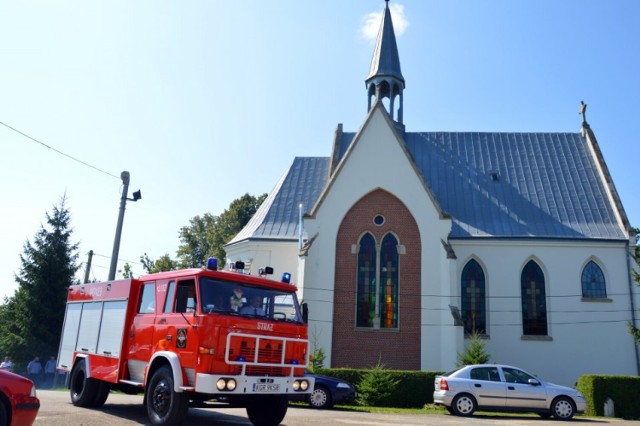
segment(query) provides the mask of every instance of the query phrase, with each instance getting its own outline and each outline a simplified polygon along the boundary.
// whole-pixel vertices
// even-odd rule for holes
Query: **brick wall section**
[[[357,202],[346,215],[339,229],[337,237],[332,350],[332,367],[366,368],[377,364],[379,360],[387,367],[393,369],[420,370],[421,276],[420,272],[421,242],[415,219],[403,203],[390,193],[382,190],[376,190]],[[357,243],[360,236],[367,231],[371,232],[379,245],[385,233],[391,231],[396,235],[400,244],[405,246],[406,254],[399,256],[399,314],[398,329],[379,329],[355,328],[356,304],[357,254],[351,254],[351,246]],[[383,215],[386,220],[383,226],[376,226],[372,219],[377,215]]]

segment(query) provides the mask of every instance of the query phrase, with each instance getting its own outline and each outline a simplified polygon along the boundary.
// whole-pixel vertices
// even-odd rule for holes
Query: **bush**
[[[615,411],[615,417],[627,419],[640,419],[640,404],[638,404],[638,395],[640,395],[640,377],[624,376],[598,375],[583,375],[578,379],[577,388],[585,397],[587,401],[587,406],[585,414],[589,416],[604,416],[604,404],[606,399],[609,398],[614,401]]]
[[[367,371],[362,379],[357,385],[358,399],[358,404],[366,406],[389,406],[389,397],[394,394],[399,381],[393,378],[391,372],[382,363],[378,362],[376,366]]]
[[[459,367],[476,364],[486,364],[490,359],[490,354],[485,351],[485,343],[478,333],[472,333],[469,344],[463,353],[458,355],[458,360],[456,364]]]
[[[393,379],[398,381],[395,391],[387,399],[385,403],[386,407],[407,408],[423,408],[425,405],[433,403],[434,377],[444,372],[424,371],[386,370]],[[338,378],[346,381],[352,384],[358,388],[358,385],[370,371],[363,369],[335,368],[330,369],[320,369],[315,373]]]

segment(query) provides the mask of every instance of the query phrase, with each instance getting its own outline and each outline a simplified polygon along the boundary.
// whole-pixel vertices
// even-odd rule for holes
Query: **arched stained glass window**
[[[589,261],[583,270],[581,279],[582,285],[582,296],[586,298],[605,298],[607,297],[605,281],[604,275],[602,269],[593,261]]]
[[[521,290],[523,329],[523,335],[541,335],[545,336],[548,334],[547,325],[547,316],[544,274],[539,266],[535,261],[532,260],[527,263],[523,269],[521,277]]]
[[[376,271],[377,257],[375,239],[370,233],[366,233],[361,238],[359,242],[357,280],[357,312],[356,325],[359,327],[374,327],[376,293]]]
[[[486,309],[485,286],[485,276],[482,268],[477,261],[472,259],[465,266],[462,272],[461,281],[461,314],[464,325],[465,333],[470,334],[477,333],[482,334],[486,334]]]
[[[398,263],[399,259],[398,252],[398,242],[393,234],[387,234],[382,241],[380,257],[380,280],[381,284],[380,289],[379,307],[380,315],[380,328],[397,328],[398,312]]]

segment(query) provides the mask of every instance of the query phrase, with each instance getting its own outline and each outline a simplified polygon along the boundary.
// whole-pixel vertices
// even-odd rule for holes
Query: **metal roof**
[[[627,239],[618,222],[594,157],[590,152],[586,138],[579,133],[548,133],[408,132],[403,135],[406,145],[423,177],[443,209],[452,216],[451,238],[479,237],[517,237],[599,239]],[[353,139],[355,133],[344,133],[340,153],[344,152]]]
[[[490,237],[505,238],[545,238],[627,240],[620,226],[586,139],[579,133],[493,133],[459,132],[421,132],[404,134],[405,143],[424,179],[445,212],[451,215],[453,223],[450,238]],[[305,213],[310,210],[327,182],[329,157],[298,157],[248,225],[231,243],[248,238],[297,239],[298,203],[303,202]],[[356,133],[343,133],[338,155],[341,159]]]
[[[296,157],[291,166],[283,176],[249,222],[227,245],[233,244],[247,239],[298,240],[299,205],[303,204],[303,213],[309,212],[318,198],[328,179],[329,157]]]

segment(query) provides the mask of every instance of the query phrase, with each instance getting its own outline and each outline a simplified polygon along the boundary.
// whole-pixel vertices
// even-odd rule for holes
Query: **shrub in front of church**
[[[390,396],[396,392],[396,388],[400,381],[395,379],[388,369],[380,362],[379,363],[365,373],[361,381],[356,385],[357,393],[357,401],[360,405],[367,406],[390,406]]]
[[[426,405],[433,403],[434,380],[436,376],[445,372],[394,370],[385,370],[393,380],[398,382],[394,390],[386,399],[383,403],[384,406],[398,408],[422,408]],[[353,384],[359,391],[358,386],[369,372],[369,369],[330,368],[323,368],[316,371],[317,374],[334,377],[338,378]],[[385,387],[384,383],[380,385]]]
[[[584,375],[579,377],[576,388],[584,395],[587,401],[587,408],[584,415],[591,416],[605,416],[605,402],[609,399],[613,401],[613,405],[615,417],[627,419],[640,419],[640,406],[639,402],[640,388],[640,377],[626,376],[600,375]]]

